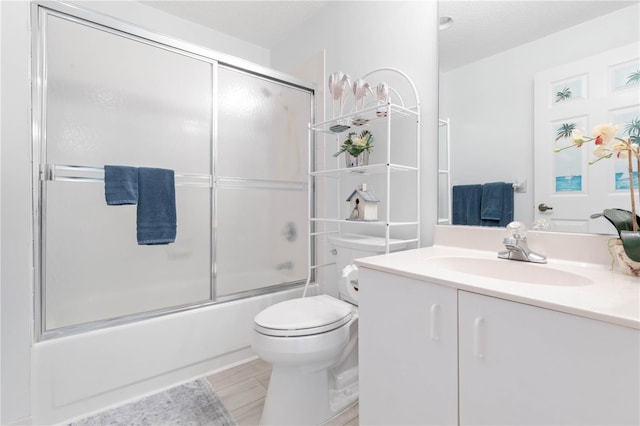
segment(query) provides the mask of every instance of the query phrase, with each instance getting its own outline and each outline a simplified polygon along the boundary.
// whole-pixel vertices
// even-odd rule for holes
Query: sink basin
[[[547,265],[500,259],[491,259],[464,257],[434,257],[427,259],[425,264],[433,268],[468,274],[486,278],[522,283],[541,285],[562,286],[583,286],[593,284],[592,280],[582,275],[554,268]]]

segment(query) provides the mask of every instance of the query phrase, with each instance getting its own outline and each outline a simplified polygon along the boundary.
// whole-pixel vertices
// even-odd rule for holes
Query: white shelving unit
[[[439,148],[438,153],[439,157],[438,164],[438,195],[446,199],[439,198],[438,202],[439,209],[438,216],[438,224],[451,224],[451,165],[450,156],[450,118],[438,119],[439,131]],[[446,206],[446,211],[441,211],[445,209],[444,206]]]
[[[310,280],[312,270],[332,263],[316,265],[312,263],[312,253],[318,239],[330,235],[341,236],[347,232],[382,237],[386,254],[397,244],[417,249],[420,245],[420,109],[418,93],[411,79],[401,71],[393,68],[384,68],[370,72],[361,78],[369,82],[375,93],[377,85],[381,82],[393,81],[403,88],[404,92],[389,84],[390,95],[387,104],[374,100],[359,111],[353,111],[335,118],[309,126],[309,245]],[[379,188],[384,186],[384,190],[377,192],[383,208],[378,211],[379,221],[362,221],[348,220],[343,212],[348,194],[344,188],[340,190],[343,181],[354,181],[357,177],[362,184],[375,179]],[[339,155],[333,162],[329,154],[337,151],[350,132],[360,133],[364,129],[371,129],[375,137],[374,145],[375,161],[366,166],[344,167],[344,154]],[[413,181],[407,189],[415,199],[415,211],[412,215],[402,208],[402,216],[398,221],[398,208],[392,209],[392,204],[400,202],[394,199],[392,188],[395,176],[402,176]],[[320,217],[315,215],[315,207],[318,200],[318,188],[320,180],[331,180],[337,189],[335,212],[331,217]],[[325,166],[316,168],[314,154],[324,152]],[[403,131],[392,133],[392,126],[401,126],[410,137],[393,140]],[[337,124],[348,128],[338,132],[334,131]],[[410,101],[408,106],[402,95]],[[321,144],[325,144],[324,149],[319,149]],[[353,123],[364,122],[362,126]],[[328,198],[332,194],[323,194]],[[316,228],[327,228],[320,231]]]

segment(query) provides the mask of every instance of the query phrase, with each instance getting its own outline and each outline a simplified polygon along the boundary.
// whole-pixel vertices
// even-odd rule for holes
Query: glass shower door
[[[308,267],[307,203],[308,137],[307,130],[311,117],[311,92],[297,88],[234,69],[220,66],[218,73],[218,115],[216,145],[216,242],[215,247],[217,296],[221,297],[287,283],[299,282],[306,279]]]
[[[38,21],[35,135],[35,164],[40,177],[37,189],[35,214],[40,238],[36,241],[38,256],[40,337],[51,337],[277,290],[283,286],[304,282],[308,273],[307,169],[308,155],[308,124],[312,119],[312,90],[259,74],[220,64],[215,60],[40,7]],[[136,205],[108,206],[104,200],[104,165],[119,165],[173,169],[176,174],[177,239],[173,244],[153,246],[136,244]]]
[[[80,324],[114,319],[128,315],[161,310],[211,300],[212,198],[210,184],[212,172],[212,88],[215,63],[102,27],[49,12],[41,15],[43,95],[42,116],[41,159],[51,177],[41,183],[42,235],[41,247],[42,313],[43,332]],[[168,168],[176,171],[177,237],[175,243],[161,246],[138,246],[136,239],[136,206],[106,206],[101,169],[106,164]]]

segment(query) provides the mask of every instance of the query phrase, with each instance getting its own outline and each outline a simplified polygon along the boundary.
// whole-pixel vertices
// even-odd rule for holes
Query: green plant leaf
[[[632,232],[634,231],[625,231],[620,231],[620,237],[622,241],[623,247],[625,252],[630,259],[637,262],[640,262],[640,231]]]
[[[603,216],[615,227],[620,237],[622,231],[633,231],[632,212],[622,209],[613,208],[615,209],[606,209],[600,214],[595,214],[590,217],[593,218]],[[640,225],[640,217],[636,216],[636,220]]]

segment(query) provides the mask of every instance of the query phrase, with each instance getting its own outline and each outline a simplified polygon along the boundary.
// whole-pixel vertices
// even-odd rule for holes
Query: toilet
[[[255,317],[252,348],[260,358],[272,364],[272,371],[260,425],[319,425],[339,413],[358,399],[357,328],[358,323],[357,298],[357,268],[352,264],[353,259],[383,253],[385,249],[384,238],[356,235],[344,235],[329,239],[334,248],[338,278],[338,298],[326,294],[289,300],[268,307]],[[407,246],[402,243],[394,243],[391,249],[400,250]]]

